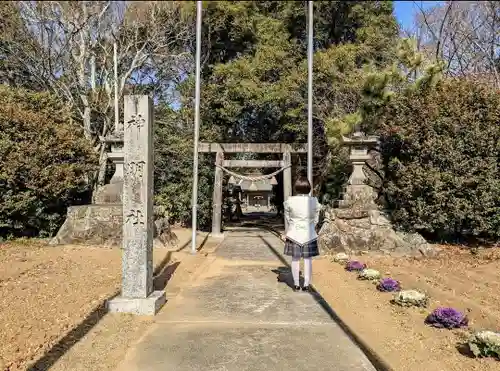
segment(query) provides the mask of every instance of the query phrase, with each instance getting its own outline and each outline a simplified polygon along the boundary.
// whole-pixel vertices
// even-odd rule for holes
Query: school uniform
[[[295,259],[305,258],[306,259],[319,255],[319,251],[317,239],[318,238],[315,227],[318,222],[321,206],[316,197],[311,197],[307,195],[298,195],[290,197],[284,203],[284,211],[287,227],[284,254],[292,257]]]

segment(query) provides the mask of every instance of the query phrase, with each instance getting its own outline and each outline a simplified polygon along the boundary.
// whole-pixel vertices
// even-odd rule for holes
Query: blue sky
[[[394,1],[395,16],[401,25],[405,28],[412,28],[413,24],[414,15],[420,11],[417,4],[423,8],[423,9],[427,9],[436,5],[442,3],[442,1]]]

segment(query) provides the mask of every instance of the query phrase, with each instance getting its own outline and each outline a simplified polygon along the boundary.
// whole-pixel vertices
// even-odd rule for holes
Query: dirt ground
[[[119,293],[121,276],[121,253],[119,248],[80,247],[76,246],[48,247],[45,241],[19,241],[0,245],[0,370],[8,371],[21,370],[45,370],[52,366],[51,370],[76,370],[81,366],[81,370],[104,370],[113,369],[122,357],[128,345],[145,331],[151,320],[146,317],[142,318],[128,315],[105,315],[105,300]],[[155,289],[164,289],[168,282],[167,294],[173,294],[203,260],[203,253],[193,256],[189,254],[191,231],[186,229],[174,229],[180,241],[175,249],[154,249],[155,279]],[[207,240],[202,251],[213,246],[217,242]],[[198,247],[203,243],[205,234],[199,234]],[[91,340],[99,336],[99,345]]]
[[[318,290],[339,316],[356,333],[390,365],[397,371],[420,371],[424,370],[441,371],[487,371],[500,370],[500,362],[492,359],[473,359],[458,352],[457,347],[467,336],[469,330],[438,330],[424,325],[424,319],[430,311],[439,306],[451,306],[468,313],[471,330],[488,329],[500,331],[500,248],[486,249],[473,254],[468,250],[453,246],[442,246],[444,250],[441,257],[433,259],[412,259],[381,257],[359,257],[370,267],[378,270],[386,277],[391,277],[400,281],[403,289],[419,288],[431,296],[429,309],[403,309],[390,304],[392,294],[378,292],[373,283],[357,280],[355,273],[346,272],[341,265],[331,262],[329,257],[322,257],[314,262],[313,281]]]
[[[48,247],[44,241],[19,242],[0,245],[0,370],[7,371],[21,370],[88,371],[114,370],[123,357],[128,347],[145,333],[152,320],[147,317],[105,314],[104,301],[119,292],[121,272],[120,250],[78,246]],[[371,283],[357,280],[355,273],[349,273],[325,256],[315,260],[313,281],[318,290],[344,322],[350,327],[396,371],[488,371],[499,370],[500,362],[489,359],[475,360],[459,353],[457,346],[467,336],[467,330],[437,330],[424,325],[425,315],[437,306],[452,306],[468,313],[471,329],[500,329],[500,249],[480,250],[477,254],[452,246],[443,246],[443,255],[435,259],[417,259],[361,257],[363,261],[387,276],[398,279],[404,288],[422,289],[432,297],[429,309],[404,309],[390,305],[391,293],[379,293]],[[173,295],[192,277],[192,273],[206,260],[203,254],[189,255],[190,230],[175,229],[180,242],[175,249],[154,249],[154,260],[156,268],[155,289],[167,288],[167,295]],[[209,251],[216,246],[217,241],[207,240],[202,251]],[[205,235],[200,234],[198,245],[203,242]]]

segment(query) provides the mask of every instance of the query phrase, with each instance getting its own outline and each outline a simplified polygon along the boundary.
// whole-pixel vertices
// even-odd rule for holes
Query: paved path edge
[[[185,281],[178,291],[173,295],[167,298],[167,302],[173,302],[182,294],[188,284],[195,281],[198,277],[202,275],[215,260],[214,252],[220,247],[224,239],[222,237],[214,247],[209,250],[202,251],[203,247],[197,250],[195,255],[204,255],[204,259],[201,263],[192,273],[189,277],[189,280]],[[136,346],[142,342],[155,328],[158,324],[158,313],[164,310],[167,304],[166,303],[156,315],[150,317],[152,321],[151,323],[141,336],[135,339],[128,347],[123,358],[113,369],[115,371],[123,370],[131,354],[134,355],[136,352]],[[189,252],[188,254],[193,254]]]
[[[396,369],[390,365],[391,364],[372,347],[367,339],[354,331],[350,325],[339,316],[321,294],[321,286],[311,284],[312,289],[323,299],[320,303],[323,308],[330,316],[342,329],[349,337],[362,351],[368,359],[378,371],[396,371]],[[268,247],[273,250],[276,255],[284,265],[290,268],[290,265],[285,258],[282,251],[278,251],[268,243]],[[280,236],[280,231],[269,231]]]

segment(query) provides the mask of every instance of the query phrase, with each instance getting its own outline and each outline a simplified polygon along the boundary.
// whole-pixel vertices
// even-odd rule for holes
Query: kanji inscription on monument
[[[141,224],[139,225],[144,225],[144,215],[143,215],[141,210],[137,209],[131,209],[127,215],[126,216],[125,220],[125,224],[131,223],[134,225]]]
[[[153,292],[153,263],[152,259],[153,237],[153,154],[153,111],[151,99],[147,96],[125,96],[124,123],[124,168],[123,201],[123,239],[122,262],[122,295],[110,301],[108,305],[111,311],[124,312],[139,314],[155,314],[165,302],[165,292]]]
[[[128,124],[126,125],[126,129],[131,130],[129,129],[134,128],[136,132],[136,136],[138,139],[141,133],[141,129],[146,125],[146,121],[144,117],[144,114],[140,113],[136,113],[131,115],[129,119],[125,122]]]
[[[143,177],[145,161],[132,161],[127,164],[126,165],[126,171],[128,175],[129,176],[139,180]]]

